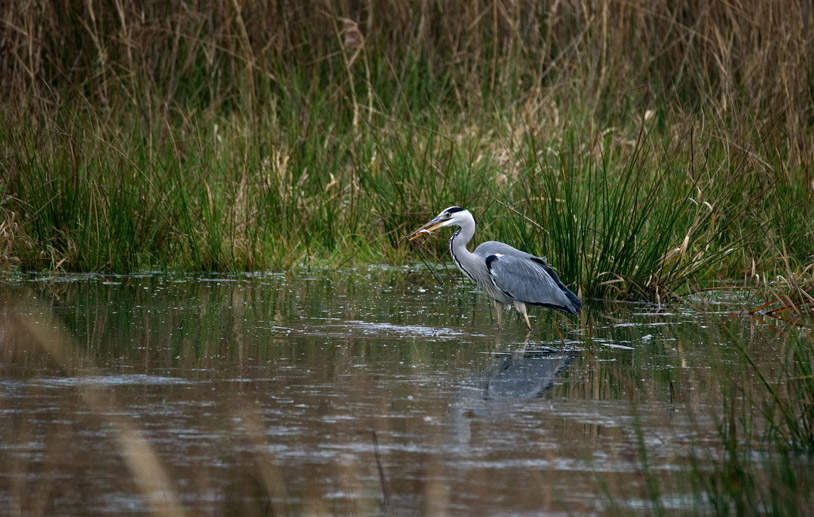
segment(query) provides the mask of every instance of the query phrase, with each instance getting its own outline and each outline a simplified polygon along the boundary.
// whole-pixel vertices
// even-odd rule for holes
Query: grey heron
[[[442,227],[459,226],[449,241],[449,251],[457,267],[494,300],[497,316],[498,329],[502,328],[502,309],[504,305],[508,308],[512,307],[522,314],[529,331],[533,330],[527,312],[527,305],[537,305],[576,315],[583,305],[578,297],[560,281],[559,277],[544,259],[516,249],[504,243],[493,241],[484,242],[475,248],[474,252],[469,252],[466,246],[474,234],[476,225],[473,215],[467,210],[454,206],[445,210],[406,237],[411,240]]]

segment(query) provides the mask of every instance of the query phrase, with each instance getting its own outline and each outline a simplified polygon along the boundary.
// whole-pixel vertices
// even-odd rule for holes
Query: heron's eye
[[[449,219],[451,216],[451,214],[447,212],[448,213],[444,213],[444,218]]]

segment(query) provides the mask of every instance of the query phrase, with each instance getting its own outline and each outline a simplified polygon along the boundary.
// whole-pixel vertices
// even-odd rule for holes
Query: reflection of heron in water
[[[487,368],[475,379],[463,385],[460,391],[449,404],[448,417],[460,441],[469,441],[469,418],[499,414],[501,410],[512,404],[541,398],[554,384],[555,379],[568,369],[580,354],[579,351],[538,350],[534,351],[522,351],[497,354]]]
[[[580,353],[576,351],[561,352],[557,351],[526,351],[512,354],[503,354],[496,357],[483,382],[481,394],[484,400],[519,399],[540,398],[553,384],[555,378],[568,368]]]

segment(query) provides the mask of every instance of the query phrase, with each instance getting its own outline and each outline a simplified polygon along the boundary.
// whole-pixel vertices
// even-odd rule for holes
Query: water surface
[[[503,514],[590,514],[610,509],[648,511],[647,475],[676,480],[674,473],[689,469],[687,458],[713,458],[722,403],[719,378],[723,375],[751,382],[753,375],[729,346],[730,332],[747,338],[757,363],[768,366],[776,358],[769,330],[738,313],[738,301],[717,295],[718,304],[701,311],[684,305],[588,304],[579,319],[535,309],[531,336],[514,312],[498,334],[490,301],[466,283],[437,284],[423,271],[383,269],[291,274],[90,276],[63,281],[20,278],[4,282],[0,303],[0,514],[111,514],[182,510],[195,514]],[[680,512],[700,508],[688,485],[665,483],[660,505]]]

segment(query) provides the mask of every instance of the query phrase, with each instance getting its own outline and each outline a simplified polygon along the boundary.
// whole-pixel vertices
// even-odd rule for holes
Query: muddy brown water
[[[679,481],[688,456],[705,457],[704,444],[717,444],[716,416],[721,410],[720,375],[753,379],[748,368],[734,357],[724,326],[747,338],[758,363],[767,364],[773,356],[765,334],[747,319],[729,316],[738,302],[719,295],[720,310],[699,312],[688,306],[588,303],[580,319],[535,309],[532,321],[536,328],[529,338],[514,312],[498,334],[490,301],[463,281],[438,286],[425,271],[374,268],[336,273],[96,276],[51,280],[17,277],[4,281],[0,301],[0,514],[119,514],[123,513],[403,515],[422,514],[588,514],[614,509],[648,511],[647,475]],[[663,508],[680,511],[699,508],[688,483],[666,481],[659,495]]]

